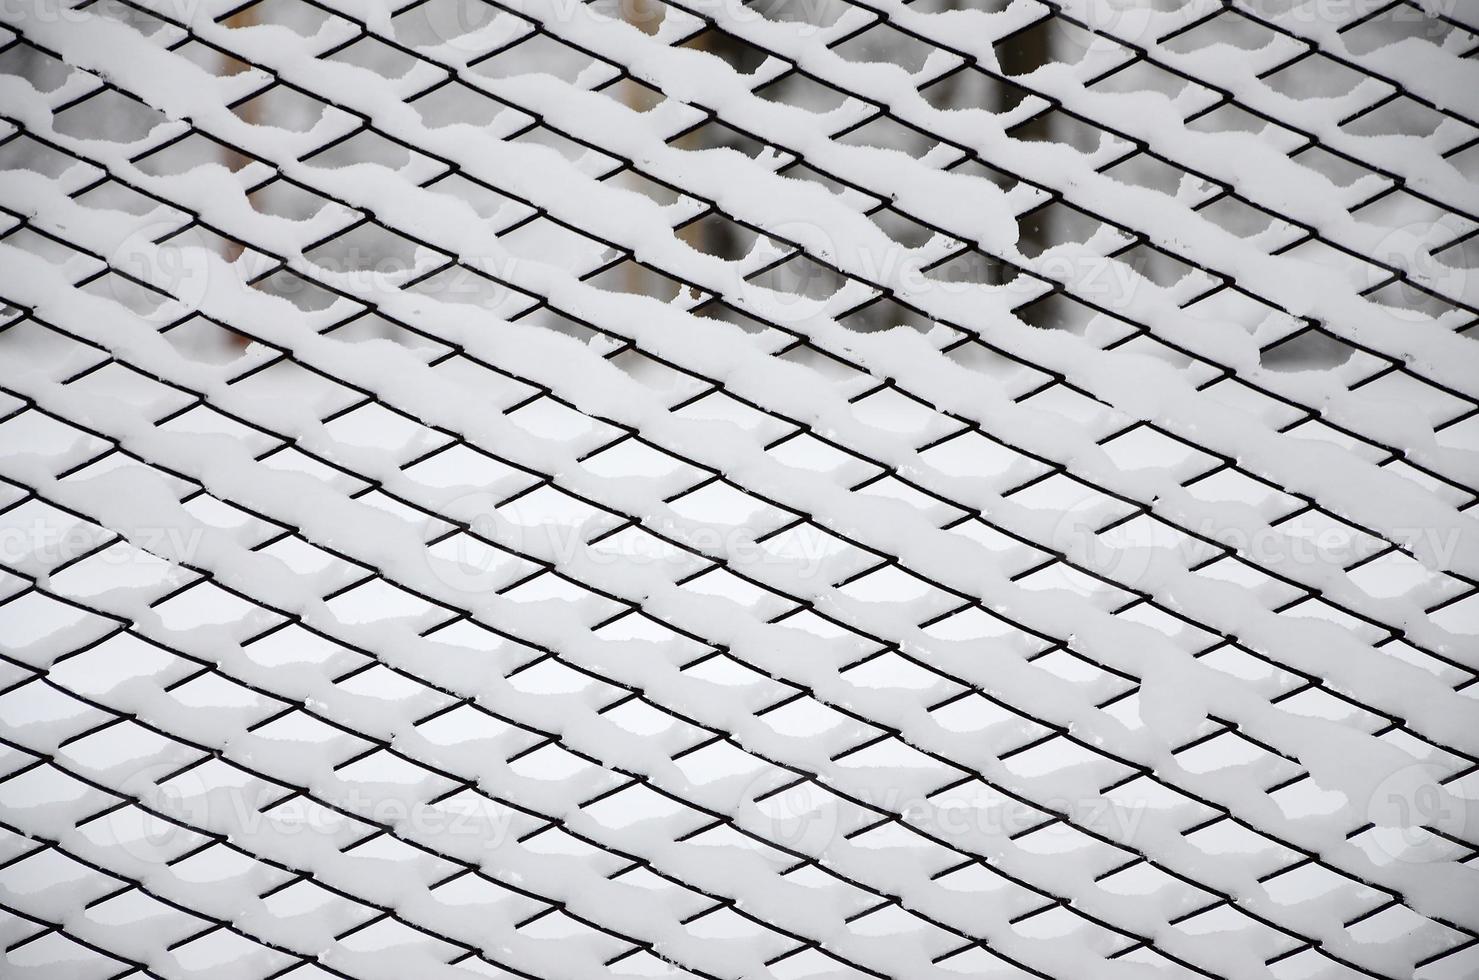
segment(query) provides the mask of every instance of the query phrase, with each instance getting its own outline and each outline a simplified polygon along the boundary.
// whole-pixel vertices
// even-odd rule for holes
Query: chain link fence
[[[19,978],[820,977],[1462,978],[1479,975],[1476,476],[1479,472],[1479,277],[1471,276],[1479,227],[1479,17],[1458,0],[913,0],[251,0],[2,0],[0,93],[0,975]]]

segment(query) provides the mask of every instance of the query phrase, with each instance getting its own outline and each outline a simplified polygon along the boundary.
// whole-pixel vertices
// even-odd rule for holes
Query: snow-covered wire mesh
[[[1479,219],[1479,10],[1436,1],[924,0],[411,0],[6,0],[0,65],[0,884],[4,977],[778,977],[1479,977],[1478,536],[1472,508],[1479,465],[1479,277],[1468,276]]]

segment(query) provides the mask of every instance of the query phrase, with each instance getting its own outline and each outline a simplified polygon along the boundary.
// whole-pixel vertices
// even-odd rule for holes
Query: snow
[[[5,117],[146,197],[138,213],[88,204],[73,181],[18,168],[0,173],[0,205],[31,229],[0,239],[0,296],[29,317],[0,334],[0,477],[27,497],[2,503],[3,567],[30,588],[0,603],[0,643],[14,676],[0,710],[14,765],[0,785],[4,824],[91,868],[77,880],[129,880],[173,913],[138,923],[86,917],[83,885],[45,899],[0,878],[0,900],[114,956],[145,958],[164,975],[267,976],[304,957],[353,977],[442,976],[504,967],[535,976],[605,976],[650,954],[702,976],[784,976],[838,970],[916,978],[955,973],[967,947],[1039,976],[1277,975],[1259,930],[1315,947],[1331,968],[1402,977],[1479,929],[1472,853],[1475,633],[1475,455],[1438,437],[1479,398],[1474,344],[1461,330],[1479,291],[1406,216],[1356,217],[1375,177],[1344,187],[1290,155],[1278,132],[1200,132],[1170,96],[1095,88],[1108,46],[1017,80],[1195,174],[1172,190],[1102,172],[1117,153],[1014,138],[988,107],[936,109],[916,86],[964,58],[994,71],[996,39],[1033,23],[1042,4],[931,14],[891,0],[870,7],[936,49],[920,70],[848,59],[829,46],[869,22],[858,6],[826,26],[729,11],[727,28],[775,56],[751,76],[676,42],[702,22],[671,7],[656,34],[558,0],[523,0],[480,31],[414,49],[422,63],[401,76],[320,56],[363,31],[396,42],[400,17],[382,3],[334,4],[341,22],[227,28],[211,3],[185,11],[192,34],[258,67],[222,77],[130,26],[99,16],[17,18],[16,33],[76,69],[60,89],[0,74]],[[1407,184],[1473,231],[1473,181],[1428,138],[1351,135],[1340,121],[1384,96],[1369,86],[1336,98],[1290,98],[1263,78],[1291,47],[1181,49],[1154,40],[1214,10],[1206,4],[1100,22],[1078,2],[1067,13]],[[1291,13],[1271,19],[1380,79],[1395,78],[1467,128],[1469,60],[1419,39],[1352,56],[1340,34]],[[597,84],[608,74],[478,73],[474,56],[520,36],[522,23],[628,69],[666,99],[642,113]],[[55,117],[100,79],[168,118],[136,139],[88,138]],[[407,100],[446,73],[511,107],[487,125],[433,125]],[[1103,222],[1086,240],[1034,245],[1018,220],[1039,186]],[[1279,371],[1260,348],[1316,321],[1366,361]],[[708,205],[766,234],[746,256],[726,261],[671,229]],[[1204,492],[1200,476],[1220,468],[1349,533],[1313,552],[1279,504]],[[796,246],[849,282],[818,300],[747,279]],[[254,162],[151,173],[150,153],[189,129],[248,151]],[[787,58],[852,97],[819,114],[753,93]],[[227,107],[275,79],[325,101],[321,115],[280,127]],[[1104,312],[1082,331],[1039,329],[1011,311],[1050,282]],[[833,138],[878,108],[947,141],[918,155]],[[1410,266],[1441,294],[1446,313],[1382,305],[1365,258]],[[409,264],[342,263],[320,248],[363,218],[408,249]],[[1012,284],[940,282],[921,270],[966,244],[1026,271]],[[400,167],[313,154],[363,123],[420,154]],[[683,286],[672,301],[594,284],[592,274],[624,252]],[[1211,181],[1288,222],[1256,236],[1234,234],[1205,215]],[[710,112],[782,151],[692,150],[675,138]],[[909,304],[926,325],[861,332],[837,321],[882,291]],[[1053,386],[1029,397],[959,356],[966,346],[1032,364]],[[1169,286],[1118,257],[1127,228],[1193,268]],[[485,214],[432,179],[448,164],[519,202]],[[1415,916],[1401,940],[1368,941],[1349,924],[1392,897]],[[1373,540],[1406,574],[1372,587],[1345,540]],[[525,116],[602,150],[575,154],[509,137]],[[869,214],[871,197],[930,232],[922,246],[902,247]],[[160,328],[194,313],[252,338],[244,348]],[[1253,843],[1219,851],[1191,830],[1223,812]],[[607,171],[615,160],[693,196],[666,203]],[[323,292],[276,295],[245,280],[281,266]],[[694,312],[715,295],[769,326],[757,332]],[[367,340],[338,325],[369,305],[396,328]],[[949,166],[964,154],[1022,177],[1013,189]],[[62,968],[48,959],[38,939],[5,954],[16,971]],[[1109,341],[1123,321],[1187,363]],[[1195,300],[1226,276],[1256,313]],[[324,204],[313,214],[273,209],[287,180]],[[468,828],[443,808],[456,798],[504,815]],[[1389,364],[1409,388],[1383,400],[1367,377]],[[95,540],[55,547],[67,519],[106,530]],[[114,276],[87,283],[100,260],[163,291],[164,300]],[[786,170],[795,158],[852,189],[840,194]],[[1299,710],[1302,691],[1326,692],[1350,714]],[[1108,539],[1095,529],[1130,516],[1154,530]],[[310,883],[325,892],[301,908],[267,900]],[[228,261],[203,232],[225,232],[244,248]],[[412,281],[459,261],[445,290]],[[1172,798],[1148,810],[1110,787]],[[957,867],[986,876],[962,903]],[[551,313],[604,331],[550,330]],[[1286,252],[1306,228],[1329,245]],[[107,654],[103,676],[66,669]],[[637,890],[632,865],[666,884]]]

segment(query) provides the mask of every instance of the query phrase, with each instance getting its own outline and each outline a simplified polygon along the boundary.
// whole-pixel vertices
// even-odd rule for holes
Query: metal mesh
[[[1471,239],[1479,227],[1473,11],[1415,3],[698,2],[98,2],[7,6],[0,61],[0,542],[1,887],[6,977],[307,977],[516,976],[1465,977],[1479,975],[1473,823],[1479,558],[1471,543],[1477,400]]]

